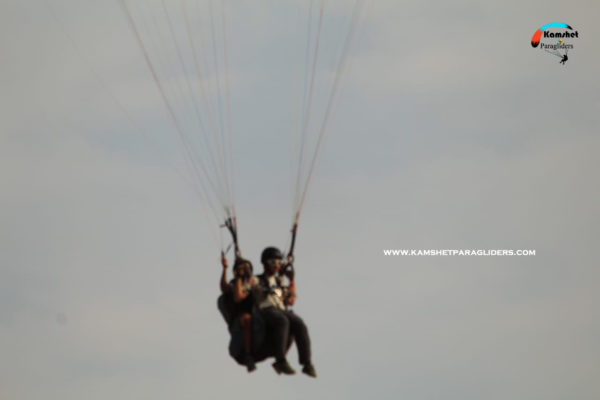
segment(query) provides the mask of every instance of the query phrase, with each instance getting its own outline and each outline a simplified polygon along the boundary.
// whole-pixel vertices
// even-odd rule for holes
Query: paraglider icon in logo
[[[559,22],[553,22],[542,26],[535,32],[531,39],[531,46],[535,48],[539,47],[543,50],[548,53],[556,56],[560,58],[559,63],[564,65],[568,59],[568,50],[573,48],[573,44],[567,44],[562,38],[578,38],[578,32],[573,30],[571,26],[567,24]],[[555,43],[542,42],[542,38],[558,38]],[[553,32],[547,31],[552,28],[562,30],[561,32]]]
[[[569,49],[565,49],[565,53],[563,54],[561,60],[558,62],[561,64],[565,65],[565,64],[568,59],[568,54],[567,56],[568,50]],[[563,40],[561,39],[559,39],[557,43],[559,45],[563,43]],[[553,52],[552,54],[554,54]]]

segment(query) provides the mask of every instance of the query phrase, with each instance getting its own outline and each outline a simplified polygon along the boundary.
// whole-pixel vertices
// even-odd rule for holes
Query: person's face
[[[242,263],[244,264],[240,264],[236,269],[236,275],[244,277],[249,277],[251,274],[251,267],[249,263]]]
[[[268,274],[277,274],[281,268],[281,264],[282,260],[278,258],[270,258],[272,259],[267,259],[265,262],[265,269]]]
[[[244,263],[240,265],[239,268],[240,273],[244,276],[249,276],[251,273],[251,268],[249,263]]]

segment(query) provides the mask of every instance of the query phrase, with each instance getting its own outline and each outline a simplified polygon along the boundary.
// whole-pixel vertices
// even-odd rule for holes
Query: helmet
[[[266,260],[271,259],[282,259],[284,258],[282,253],[278,248],[274,247],[268,247],[263,250],[263,251],[261,255],[261,262],[264,264]]]

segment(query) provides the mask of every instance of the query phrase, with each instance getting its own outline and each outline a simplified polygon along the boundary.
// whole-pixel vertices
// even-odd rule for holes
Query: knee
[[[303,331],[307,332],[308,330],[305,323],[304,322],[300,317],[294,314],[293,313],[290,317],[290,319],[291,323],[295,330]]]
[[[281,313],[277,313],[275,314],[274,315],[274,324],[281,327],[285,328],[289,327],[290,323],[289,319],[287,318],[285,314]]]
[[[263,317],[266,323],[270,326],[279,328],[280,327],[287,328],[290,323],[288,319],[286,314],[278,310],[271,308],[267,308],[269,309],[263,311]]]

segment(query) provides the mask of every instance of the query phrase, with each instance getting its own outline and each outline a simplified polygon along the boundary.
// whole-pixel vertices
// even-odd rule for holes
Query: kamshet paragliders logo
[[[574,43],[567,43],[566,39],[571,41],[579,37],[579,32],[569,25],[561,22],[551,22],[539,28],[534,34],[531,39],[531,45],[534,49],[538,47],[548,53],[560,58],[559,63],[565,65],[568,59],[568,52],[574,48]]]

